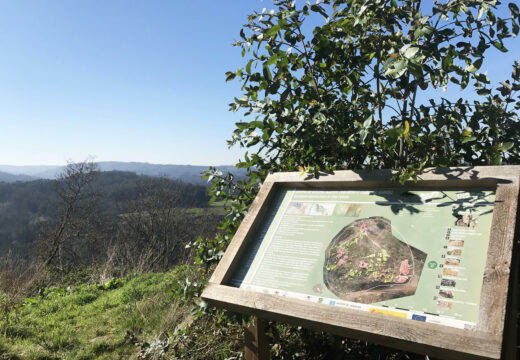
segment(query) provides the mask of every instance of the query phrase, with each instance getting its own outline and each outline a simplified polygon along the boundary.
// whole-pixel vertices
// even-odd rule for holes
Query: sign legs
[[[268,360],[270,356],[269,355],[269,348],[266,334],[265,329],[266,329],[267,321],[257,317],[253,317],[253,323],[249,324],[243,323],[244,331],[245,346],[244,353],[245,360]]]

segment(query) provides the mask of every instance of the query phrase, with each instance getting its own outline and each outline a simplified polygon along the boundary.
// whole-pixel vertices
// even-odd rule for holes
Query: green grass
[[[224,207],[225,203],[226,205],[226,200],[221,200],[219,201],[215,201],[209,205],[212,207]]]
[[[201,215],[205,214],[210,215],[217,215],[222,216],[226,214],[224,207],[224,201],[221,201],[217,202],[211,203],[209,207],[205,208],[190,208],[186,209],[186,213],[190,214]]]
[[[173,284],[184,279],[193,269],[187,266],[180,266],[171,272],[148,274],[128,277],[116,288],[106,290],[100,287],[85,285],[75,286],[69,289],[53,288],[46,291],[44,296],[28,299],[6,318],[0,317],[0,359],[113,359],[134,357],[140,349],[134,342],[152,342],[154,337],[173,329],[188,316],[191,307],[182,300],[180,294],[175,293]]]

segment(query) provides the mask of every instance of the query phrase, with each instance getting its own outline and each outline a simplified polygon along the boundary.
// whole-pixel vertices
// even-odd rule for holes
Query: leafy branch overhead
[[[230,144],[239,143],[247,147],[259,144],[261,157],[244,161],[242,166],[289,170],[309,166],[310,172],[364,168],[395,168],[400,169],[469,164],[495,164],[518,161],[518,124],[519,98],[513,95],[519,86],[518,73],[498,88],[493,90],[487,75],[479,71],[489,49],[507,50],[503,40],[519,34],[519,8],[513,3],[509,4],[510,18],[499,18],[494,14],[498,1],[454,1],[438,2],[429,9],[430,2],[412,1],[372,1],[328,1],[296,8],[294,1],[276,1],[276,10],[252,14],[240,34],[242,39],[237,42],[247,60],[245,67],[226,74],[228,81],[237,77],[243,85],[243,96],[231,103],[231,110],[245,110],[244,115],[252,120],[238,124]],[[446,88],[450,82],[462,90],[472,85],[477,94],[471,102],[463,98],[452,102],[438,97],[423,101],[436,90]],[[323,25],[315,27],[310,36],[303,34],[314,14],[324,17]]]
[[[274,2],[274,9],[253,12],[240,32],[240,40],[235,43],[244,58],[244,67],[226,73],[226,79],[242,83],[242,95],[235,98],[230,108],[243,114],[244,120],[238,123],[229,144],[248,148],[248,152],[238,166],[248,169],[249,180],[235,181],[211,169],[207,175],[213,177],[212,196],[231,200],[229,224],[223,227],[231,238],[237,225],[233,219],[245,212],[260,183],[269,172],[301,170],[314,175],[341,169],[396,168],[400,182],[415,177],[422,168],[432,166],[499,165],[520,163],[520,64],[491,64],[485,61],[490,53],[501,54],[519,33],[520,11],[515,3],[503,4],[495,0],[441,0],[433,1],[407,0],[319,0],[314,3],[279,0]],[[493,85],[484,70],[513,65],[511,78]]]

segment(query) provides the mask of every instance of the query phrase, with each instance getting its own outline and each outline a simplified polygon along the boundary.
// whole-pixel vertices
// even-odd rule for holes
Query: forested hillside
[[[36,240],[42,231],[57,215],[60,205],[58,190],[62,184],[62,180],[37,180],[33,181],[8,183],[0,182],[0,251],[5,251],[9,249],[19,249],[26,253],[26,247]],[[111,171],[107,172],[99,172],[92,184],[97,193],[96,212],[106,220],[114,221],[114,218],[124,213],[134,210],[136,200],[144,196],[153,196],[151,189],[157,192],[157,186],[162,191],[167,192],[172,200],[171,206],[182,208],[193,207],[206,207],[208,203],[208,198],[204,187],[178,181],[161,178],[142,176],[130,172]]]

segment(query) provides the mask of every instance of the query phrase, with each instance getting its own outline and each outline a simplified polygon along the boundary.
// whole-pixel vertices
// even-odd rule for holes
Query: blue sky
[[[241,115],[228,111],[228,105],[240,92],[238,82],[225,83],[224,73],[243,65],[240,50],[231,45],[238,37],[239,30],[252,9],[271,8],[271,0],[198,0],[194,1],[74,0],[0,0],[0,164],[26,165],[31,164],[62,164],[67,160],[80,161],[91,155],[98,161],[144,161],[155,163],[214,165],[235,163],[243,151],[237,148],[229,150],[226,143]],[[491,60],[490,72],[498,72],[497,79],[505,78],[509,74],[512,61],[520,58],[519,45],[509,55],[496,54]]]
[[[199,164],[231,164],[237,161],[240,149],[228,150],[226,142],[240,116],[228,111],[228,105],[239,92],[238,83],[225,83],[225,72],[241,65],[240,51],[232,46],[251,9],[265,6],[261,0],[187,1],[151,1],[59,0],[15,1],[0,1],[0,164],[62,164],[68,159],[79,161],[92,154],[97,160],[144,161],[156,163]]]

